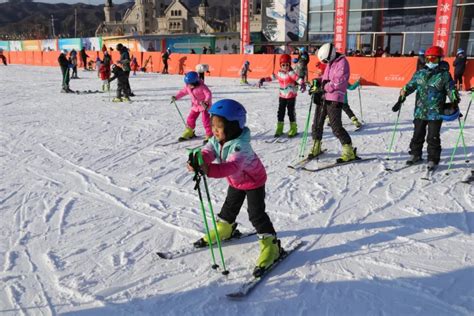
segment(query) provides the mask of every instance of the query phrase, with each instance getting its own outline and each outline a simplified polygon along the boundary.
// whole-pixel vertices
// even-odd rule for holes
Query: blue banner
[[[62,49],[70,50],[74,49],[77,50],[81,50],[82,48],[81,38],[70,38],[72,39],[63,38],[61,39],[59,39],[58,42],[59,50],[64,50]]]
[[[0,41],[0,51],[7,51],[11,50],[9,48],[9,42],[7,41]]]

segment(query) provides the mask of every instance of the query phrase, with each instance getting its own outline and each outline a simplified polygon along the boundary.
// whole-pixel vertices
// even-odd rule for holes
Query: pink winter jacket
[[[350,75],[350,71],[349,64],[347,60],[344,55],[338,57],[327,66],[322,77],[322,81],[329,81],[324,87],[325,93],[325,100],[331,101],[344,102],[347,91],[348,82]]]
[[[266,171],[261,161],[252,148],[250,144],[250,130],[245,127],[242,133],[237,139],[225,142],[222,146],[215,137],[211,138],[202,151],[204,161],[208,166],[208,177],[213,178],[226,178],[230,186],[239,190],[252,190],[260,187],[265,184],[267,177]]]
[[[303,79],[298,77],[298,76],[294,70],[291,70],[287,72],[284,72],[280,70],[277,74],[277,78],[280,86],[279,95],[280,98],[289,99],[296,98],[298,89],[296,84],[303,84]]]
[[[196,112],[202,112],[210,108],[212,104],[212,94],[208,87],[204,83],[201,79],[200,84],[192,90],[190,87],[186,86],[181,90],[175,96],[177,100],[181,99],[184,95],[190,95],[192,103],[192,110]],[[202,103],[206,102],[208,106],[205,108]]]

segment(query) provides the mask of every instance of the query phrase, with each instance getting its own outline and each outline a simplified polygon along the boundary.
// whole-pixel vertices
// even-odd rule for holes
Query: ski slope
[[[458,150],[451,172],[446,176],[446,166],[458,136],[457,122],[445,123],[442,129],[442,157],[440,169],[430,181],[422,180],[423,166],[416,166],[390,175],[384,168],[403,166],[411,136],[414,96],[409,97],[402,110],[391,161],[385,160],[396,116],[390,109],[397,99],[398,89],[365,86],[361,91],[365,127],[356,133],[345,115],[343,120],[361,157],[378,157],[378,160],[343,166],[316,173],[291,170],[286,165],[296,161],[301,138],[292,139],[285,143],[266,143],[273,137],[278,102],[277,83],[264,84],[262,89],[240,85],[235,78],[205,78],[216,99],[235,98],[248,109],[248,125],[252,132],[252,145],[267,169],[267,210],[283,244],[299,237],[306,244],[285,260],[243,301],[233,301],[224,297],[250,276],[258,253],[258,242],[252,237],[225,246],[223,250],[230,273],[227,277],[211,269],[211,258],[208,249],[172,260],[162,260],[153,255],[154,251],[178,249],[202,237],[203,221],[192,176],[186,169],[186,146],[199,146],[201,139],[185,143],[176,143],[183,130],[183,123],[169,100],[183,85],[182,76],[141,73],[130,79],[135,95],[132,103],[111,103],[109,93],[86,95],[60,94],[61,76],[59,68],[8,65],[0,68],[0,276],[0,315],[474,315],[474,191],[472,185],[459,182],[468,171],[462,149]],[[310,162],[311,168],[339,157],[341,146],[327,127],[322,144],[329,151],[318,161]],[[226,194],[227,184],[224,179],[208,179],[214,210],[219,211]],[[101,84],[95,73],[79,71],[81,79],[70,81],[73,90],[96,90]],[[305,94],[297,98],[297,119],[301,133],[308,112],[309,96]],[[466,123],[465,136],[468,157],[472,160],[474,131],[472,116]],[[252,231],[244,204],[238,223],[242,231]],[[355,113],[360,117],[358,93],[350,91],[349,100]],[[185,117],[190,109],[189,97],[177,102]],[[466,109],[470,97],[463,92],[461,108]],[[202,138],[204,131],[199,118],[196,131]]]

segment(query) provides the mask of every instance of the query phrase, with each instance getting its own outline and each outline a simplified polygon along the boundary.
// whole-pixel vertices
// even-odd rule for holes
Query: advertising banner
[[[197,37],[191,37],[169,38],[166,39],[166,47],[170,48],[172,53],[176,53],[189,54],[192,48],[198,54],[202,54],[204,48],[205,46],[207,50],[207,54],[209,54],[209,47],[213,53],[214,52],[215,44],[215,36],[201,36]]]
[[[69,51],[73,49],[77,50],[77,51],[81,50],[81,39],[79,38],[68,38],[70,39],[64,38],[60,38],[62,39],[58,39],[58,42],[59,50],[61,50],[65,49]]]
[[[263,33],[269,41],[297,41],[305,37],[308,19],[307,15],[308,9],[308,0],[269,0],[262,18],[264,27]]]
[[[250,44],[250,31],[249,10],[249,0],[241,0],[241,15],[240,20],[241,28],[240,35],[241,39],[240,42],[240,52],[243,53],[246,45]]]
[[[22,51],[22,41],[10,41],[9,44],[10,51]]]
[[[24,40],[23,42],[22,40],[22,45],[23,51],[41,51],[41,42],[38,40]]]
[[[453,8],[453,0],[438,0],[436,17],[434,33],[433,41],[433,45],[443,48],[445,54],[447,54],[449,39],[450,32],[451,28],[451,19]]]
[[[44,40],[41,40],[41,50],[44,51],[57,51],[58,49],[58,43],[56,39],[48,39]]]
[[[88,51],[100,51],[102,47],[102,39],[99,37],[92,37],[90,38],[83,38],[81,39],[82,45],[82,47],[86,49]]]
[[[9,51],[10,49],[9,42],[7,41],[0,41],[0,51]]]

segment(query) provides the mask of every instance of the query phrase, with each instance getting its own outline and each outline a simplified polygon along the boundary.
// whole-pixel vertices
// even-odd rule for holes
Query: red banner
[[[246,45],[250,44],[250,32],[249,11],[249,0],[241,0],[241,17],[240,21],[241,26],[240,37],[241,37],[240,44],[240,53],[243,54],[245,49]]]
[[[334,45],[337,51],[341,53],[345,53],[346,47],[347,30],[348,18],[348,0],[335,0],[335,19],[334,28],[335,26],[334,33]]]
[[[453,10],[453,4],[454,0],[438,0],[437,9],[436,19],[434,33],[433,41],[433,45],[443,48],[445,55],[449,54],[448,53],[448,49],[449,39],[451,27],[451,22]]]

